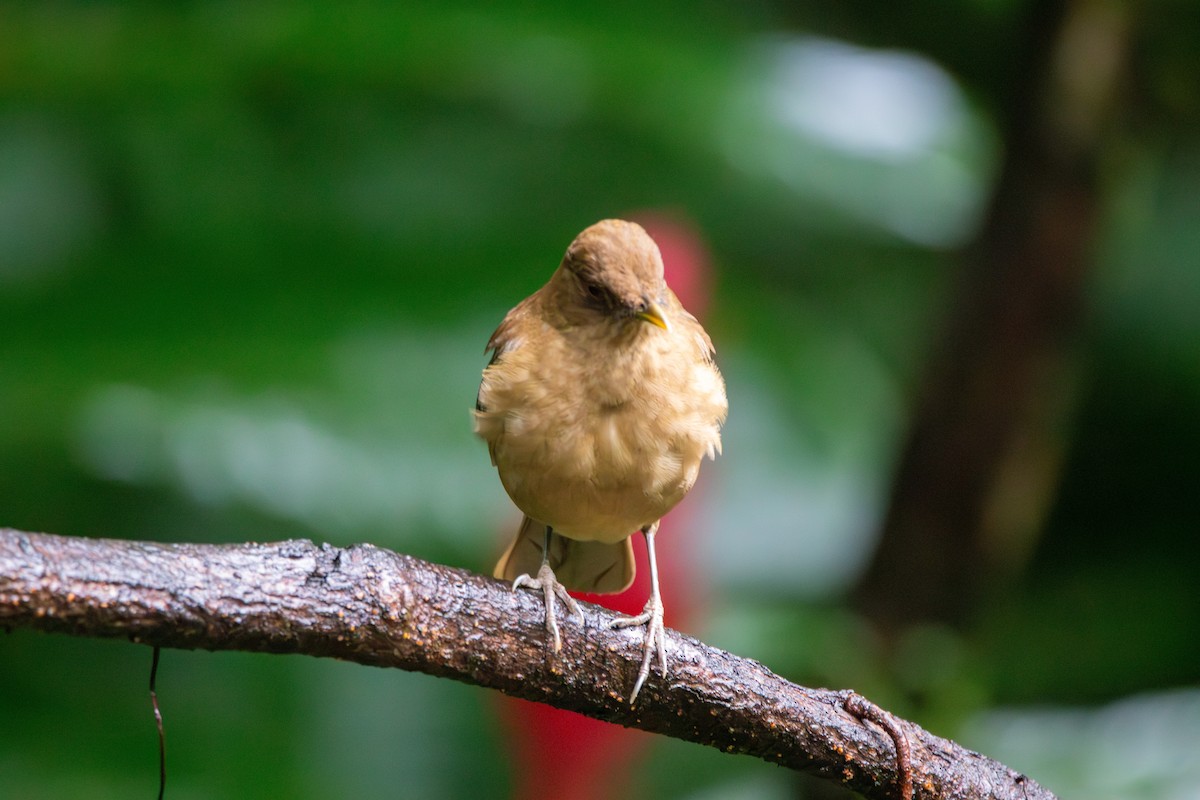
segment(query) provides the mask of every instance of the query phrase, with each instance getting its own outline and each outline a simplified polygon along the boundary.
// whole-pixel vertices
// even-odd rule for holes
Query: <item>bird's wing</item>
[[[509,352],[517,347],[521,341],[516,331],[530,312],[530,306],[535,296],[530,296],[509,311],[490,337],[484,350],[491,353],[491,357],[484,371],[484,376],[477,394],[476,410],[481,412],[488,411],[485,395],[487,380],[487,370],[498,362]]]
[[[484,352],[491,351],[491,357],[488,364],[484,369],[475,404],[475,433],[487,441],[492,464],[496,464],[495,453],[496,440],[503,430],[501,418],[494,413],[488,396],[495,368],[506,356],[520,345],[521,339],[518,330],[527,319],[530,313],[531,296],[509,311],[501,323],[489,338]]]
[[[696,317],[686,310],[672,291],[668,288],[666,292],[668,296],[669,315],[673,325],[677,325],[684,334],[689,337],[699,356],[708,362],[715,365],[715,348],[710,337]]]

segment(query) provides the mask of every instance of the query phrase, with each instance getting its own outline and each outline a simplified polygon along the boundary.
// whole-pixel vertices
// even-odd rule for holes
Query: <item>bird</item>
[[[657,655],[661,675],[667,675],[663,613],[654,543],[660,520],[694,486],[702,460],[717,456],[729,404],[711,338],[666,285],[659,247],[638,223],[609,218],[591,225],[574,238],[548,282],[509,311],[485,345],[492,358],[483,371],[474,413],[475,433],[485,441],[505,491],[523,515],[515,537],[494,568],[494,577],[543,593],[547,634],[555,652],[561,649],[555,599],[576,617],[583,614],[567,589],[602,594],[624,591],[635,578],[631,535],[642,532],[649,557],[650,595],[641,614],[611,620],[610,628],[644,627],[642,663],[629,700],[634,705]]]

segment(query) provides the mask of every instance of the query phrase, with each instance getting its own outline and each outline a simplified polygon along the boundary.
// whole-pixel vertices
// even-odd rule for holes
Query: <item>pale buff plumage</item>
[[[656,524],[694,485],[702,459],[720,452],[720,428],[727,411],[725,391],[708,335],[665,284],[659,248],[639,225],[619,220],[605,220],[586,229],[575,240],[547,284],[509,312],[488,343],[494,357],[483,373],[475,414],[476,431],[486,442],[505,489],[525,517],[512,545],[496,566],[496,577],[541,586],[539,565],[553,571],[548,580],[585,591],[616,592],[628,587],[634,572],[629,536],[641,529],[652,546]],[[557,638],[550,588],[546,587],[548,626]],[[543,559],[544,541],[549,543],[548,561]],[[651,601],[658,601],[656,580]]]

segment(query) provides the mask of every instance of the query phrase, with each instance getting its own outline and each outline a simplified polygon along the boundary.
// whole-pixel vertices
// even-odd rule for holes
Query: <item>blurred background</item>
[[[1178,2],[967,0],[612,4],[326,3],[0,3],[0,526],[73,535],[220,542],[308,537],[341,545],[364,541],[486,573],[517,520],[469,420],[488,336],[507,310],[545,281],[578,230],[605,216],[638,218],[660,238],[676,289],[707,322],[730,392],[724,451],[670,524],[672,580],[689,598],[672,624],[805,684],[850,689],[1028,774],[1066,798],[1200,798],[1200,229],[1200,5]],[[158,680],[166,723],[170,797],[521,797],[538,771],[594,770],[557,797],[780,798],[838,796],[763,762],[646,735],[548,765],[546,748],[515,745],[523,714],[488,691],[422,676],[307,658],[164,651]],[[158,778],[145,646],[13,632],[0,637],[0,796],[15,798],[152,797]]]

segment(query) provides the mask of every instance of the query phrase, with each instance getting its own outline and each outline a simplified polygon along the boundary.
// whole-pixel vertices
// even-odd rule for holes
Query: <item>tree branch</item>
[[[759,758],[836,781],[871,798],[897,797],[897,756],[893,738],[900,732],[909,745],[915,798],[1054,798],[1051,793],[1003,765],[888,714],[892,730],[879,727],[879,715],[866,714],[853,693],[803,688],[776,676],[761,665],[667,630],[668,682],[654,672],[632,709],[625,700],[641,660],[641,640],[635,631],[607,629],[608,611],[584,603],[584,620],[565,619],[562,651],[556,655],[546,648],[541,597],[466,571],[429,563],[366,544],[341,548],[304,541],[227,545],[174,544],[65,537],[0,529],[0,625],[95,637],[126,637],[137,643],[174,648],[307,654],[449,677],[612,722]]]

